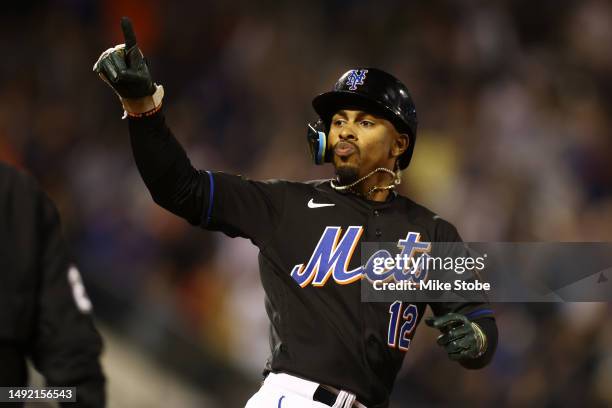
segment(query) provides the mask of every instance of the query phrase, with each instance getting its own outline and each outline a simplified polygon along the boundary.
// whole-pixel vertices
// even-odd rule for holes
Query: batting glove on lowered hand
[[[442,333],[437,339],[437,344],[444,348],[451,360],[459,361],[473,359],[480,357],[486,351],[487,345],[486,336],[478,325],[470,320],[462,314],[454,313],[450,313],[436,318],[430,317],[425,321],[428,326],[438,329]]]
[[[92,69],[118,94],[127,115],[139,117],[149,115],[156,112],[161,106],[163,95],[163,87],[153,83],[147,63],[136,42],[136,38],[131,21],[126,17],[122,17],[121,22],[125,43],[118,45],[103,52]]]

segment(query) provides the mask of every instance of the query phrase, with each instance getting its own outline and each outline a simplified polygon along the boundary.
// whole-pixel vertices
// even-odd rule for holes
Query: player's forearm
[[[165,123],[163,112],[161,110],[152,116],[141,118],[129,118],[129,126],[131,143],[135,161],[142,177],[155,202],[173,213],[186,219],[193,224],[199,224],[205,209],[208,196],[208,177],[195,169],[191,164],[184,150]]]

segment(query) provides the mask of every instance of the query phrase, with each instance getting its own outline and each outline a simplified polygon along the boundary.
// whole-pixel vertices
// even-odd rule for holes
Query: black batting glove
[[[478,325],[470,320],[462,314],[454,313],[450,313],[436,318],[430,317],[425,321],[428,326],[438,329],[442,333],[437,339],[437,344],[444,348],[451,360],[460,361],[468,360],[477,358],[485,353],[487,345],[486,337]]]
[[[163,87],[153,83],[147,63],[136,43],[136,39],[131,21],[127,17],[123,17],[120,22],[126,44],[121,44],[109,49],[102,53],[98,60],[94,65],[93,69],[119,96],[125,112],[124,116],[137,117],[149,116],[157,112],[161,108],[164,91]]]
[[[100,75],[101,78],[111,86],[120,97],[125,98],[140,98],[152,95],[156,89],[153,83],[147,63],[141,51],[137,45],[136,38],[131,21],[126,17],[121,18],[121,25],[125,41],[125,44],[118,45],[103,52],[97,61],[94,65],[93,70]]]

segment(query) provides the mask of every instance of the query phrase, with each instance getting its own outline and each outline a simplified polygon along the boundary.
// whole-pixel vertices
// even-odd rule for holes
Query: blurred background
[[[416,102],[420,122],[414,160],[405,173],[400,191],[454,223],[466,241],[612,241],[612,3],[608,1],[391,1],[339,0],[299,2],[263,1],[147,1],[41,0],[3,4],[0,19],[0,159],[33,173],[58,206],[106,343],[104,364],[109,380],[110,407],[239,407],[257,390],[268,349],[267,324],[256,261],[257,251],[249,242],[199,230],[155,206],[141,181],[131,156],[126,122],[116,96],[91,71],[100,52],[122,41],[118,17],[130,15],[156,81],[165,85],[166,119],[198,168],[240,173],[254,179],[279,178],[298,180],[331,177],[332,167],[315,167],[308,162],[304,124],[315,117],[309,101],[317,94],[328,90],[342,73],[353,66],[375,66],[393,73],[407,84]],[[450,362],[434,341],[436,333],[424,326],[418,331],[395,388],[392,406],[612,406],[612,322],[609,304],[501,304],[496,306],[501,339],[494,363],[482,371],[467,371]]]

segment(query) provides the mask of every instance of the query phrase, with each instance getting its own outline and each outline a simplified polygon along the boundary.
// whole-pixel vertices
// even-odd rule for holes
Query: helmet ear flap
[[[313,161],[316,165],[322,165],[324,162],[329,161],[330,157],[327,144],[327,130],[323,121],[320,119],[315,122],[307,124],[307,141],[311,157]]]

